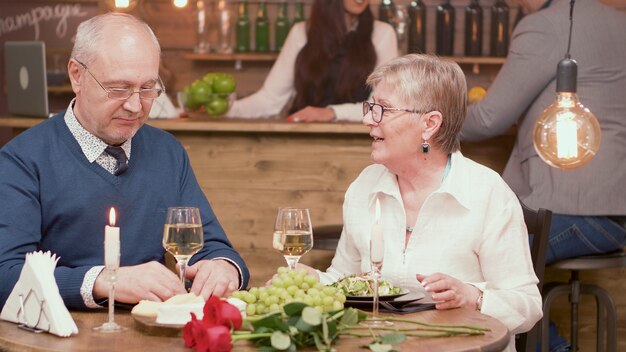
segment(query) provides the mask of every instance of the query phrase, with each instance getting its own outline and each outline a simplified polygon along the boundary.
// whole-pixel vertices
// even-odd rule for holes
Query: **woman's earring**
[[[429,153],[430,149],[430,143],[429,145],[428,141],[424,140],[424,141],[421,145],[421,147],[422,153],[426,154]]]

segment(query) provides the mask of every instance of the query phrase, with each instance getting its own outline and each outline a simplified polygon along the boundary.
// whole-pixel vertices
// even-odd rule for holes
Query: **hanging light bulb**
[[[173,3],[175,7],[180,8],[186,7],[188,3],[188,0],[173,0]]]
[[[557,92],[555,102],[545,109],[541,115],[537,118],[533,133],[533,140],[535,149],[544,162],[554,167],[564,169],[575,169],[588,163],[596,154],[599,149],[601,138],[601,130],[597,119],[590,110],[581,104],[576,93],[577,79],[577,66],[576,61],[570,58],[570,53],[574,0],[571,0],[570,15],[570,30],[568,48],[565,58],[558,63],[557,70]]]
[[[131,12],[135,8],[137,4],[140,0],[106,0],[105,5],[110,9],[114,11],[125,12]]]
[[[115,0],[115,8],[122,9],[128,8],[130,5],[130,0]]]
[[[551,166],[564,169],[574,169],[582,166],[589,162],[595,155],[599,148],[601,140],[601,130],[597,119],[590,110],[581,104],[576,93],[577,66],[574,60],[567,58],[560,61],[557,70],[557,92],[555,102],[548,107],[537,119],[533,135],[535,148],[540,157]]]

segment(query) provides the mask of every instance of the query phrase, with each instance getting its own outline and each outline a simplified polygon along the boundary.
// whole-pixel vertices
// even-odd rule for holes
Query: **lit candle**
[[[384,249],[384,230],[382,225],[380,222],[381,212],[379,200],[377,197],[375,208],[375,222],[372,228],[371,233],[371,244],[370,242],[371,250],[371,261],[376,263],[380,263],[383,261]]]
[[[104,255],[105,259],[105,266],[111,269],[115,269],[119,267],[120,247],[120,227],[115,227],[116,217],[114,208],[112,207],[109,214],[109,225],[105,225]]]

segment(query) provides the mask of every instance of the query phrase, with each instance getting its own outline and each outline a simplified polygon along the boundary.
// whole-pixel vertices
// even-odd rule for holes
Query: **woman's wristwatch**
[[[477,311],[481,311],[483,300],[483,291],[479,291],[479,295],[476,301],[476,309]]]

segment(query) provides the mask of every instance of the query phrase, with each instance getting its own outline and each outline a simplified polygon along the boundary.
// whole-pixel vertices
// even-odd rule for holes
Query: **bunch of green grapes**
[[[231,296],[242,300],[247,303],[246,312],[248,316],[258,315],[282,310],[283,305],[293,302],[301,302],[316,308],[320,313],[343,309],[346,298],[342,292],[335,287],[322,285],[315,276],[308,275],[305,269],[291,270],[285,267],[280,267],[268,286],[262,287],[253,287],[246,291],[234,291]]]

